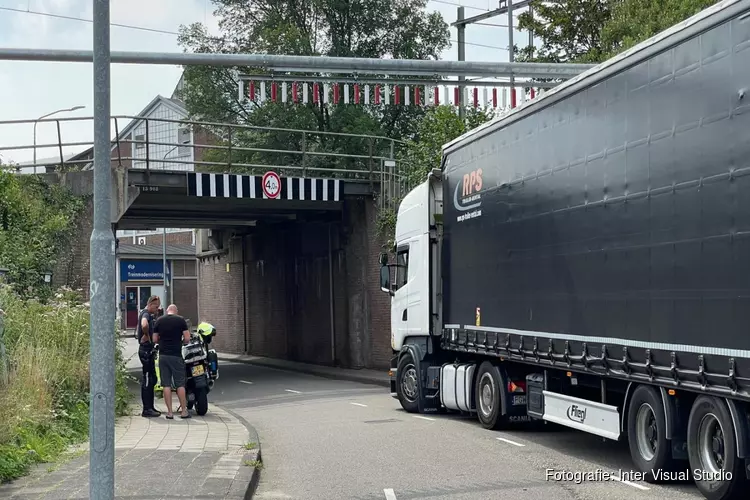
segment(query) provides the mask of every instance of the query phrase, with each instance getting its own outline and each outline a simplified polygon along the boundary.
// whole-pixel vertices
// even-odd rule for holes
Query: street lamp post
[[[47,114],[40,117],[34,122],[33,133],[33,152],[34,174],[38,173],[37,172],[37,167],[36,163],[37,159],[36,142],[36,129],[38,121],[56,114],[63,112],[71,112],[86,108],[84,106],[80,105],[69,108],[60,109]]]

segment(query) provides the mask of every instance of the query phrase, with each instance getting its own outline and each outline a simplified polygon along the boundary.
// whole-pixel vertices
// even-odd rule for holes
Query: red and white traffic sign
[[[264,174],[262,178],[262,188],[264,193],[266,197],[271,199],[275,199],[279,198],[281,189],[281,181],[279,175],[273,171],[269,171]]]

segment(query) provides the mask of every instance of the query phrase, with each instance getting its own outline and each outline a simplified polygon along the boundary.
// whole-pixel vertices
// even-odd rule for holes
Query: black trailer
[[[688,26],[677,29],[644,48],[623,56],[551,91],[548,95],[446,148],[444,159],[443,313],[444,321],[443,346],[450,350],[481,352],[536,364],[567,367],[583,372],[750,400],[750,94],[750,13],[747,2],[734,2]]]
[[[660,481],[651,470],[705,471],[692,477],[706,498],[717,500],[747,498],[750,469],[750,147],[750,0],[726,0],[445,146],[442,169],[432,173],[422,192],[435,192],[435,202],[422,203],[430,213],[430,314],[434,322],[428,335],[411,334],[393,354],[391,391],[408,411],[474,411],[485,428],[499,428],[523,417],[558,423],[612,439],[627,437],[635,466],[652,482]],[[393,293],[384,273],[381,288]],[[406,381],[419,386],[408,394]]]

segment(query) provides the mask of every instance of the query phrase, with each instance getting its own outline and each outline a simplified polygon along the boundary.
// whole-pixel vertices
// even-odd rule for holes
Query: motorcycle
[[[190,341],[182,347],[182,356],[185,362],[186,376],[186,400],[188,410],[195,408],[196,412],[200,417],[208,412],[208,393],[213,389],[215,382],[219,377],[218,358],[216,351],[208,347],[215,332],[214,328],[213,334],[203,335],[199,333],[191,333]],[[159,353],[157,348],[156,358],[157,376],[157,391],[161,391],[161,380],[159,366]]]
[[[186,373],[186,394],[188,410],[195,408],[197,415],[204,416],[208,410],[208,393],[213,389],[215,382],[219,377],[217,352],[213,349],[209,349],[210,337],[207,342],[201,334],[191,333],[190,342],[182,347],[182,356],[185,361]]]

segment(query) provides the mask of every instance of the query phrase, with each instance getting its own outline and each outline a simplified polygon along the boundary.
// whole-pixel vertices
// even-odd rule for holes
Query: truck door
[[[430,331],[429,306],[429,234],[425,234],[414,237],[409,244],[409,253],[407,305],[408,313],[408,334],[412,336],[420,336],[429,335]]]
[[[408,336],[408,311],[409,289],[409,243],[407,242],[397,247],[393,289],[394,293],[391,302],[391,330],[396,338],[400,340],[397,344],[400,345],[404,338]]]

